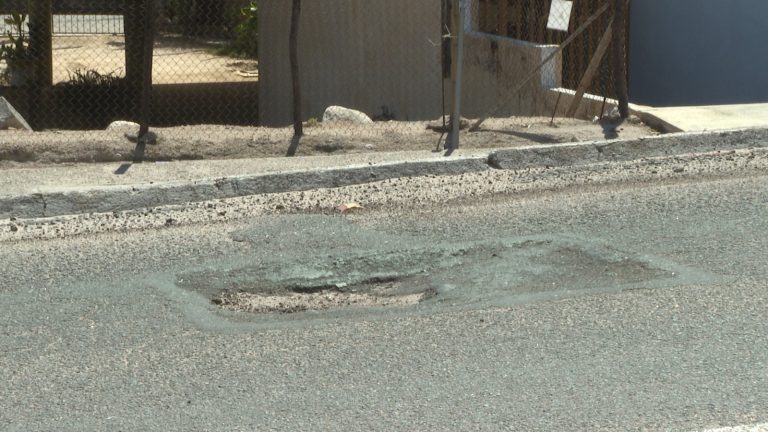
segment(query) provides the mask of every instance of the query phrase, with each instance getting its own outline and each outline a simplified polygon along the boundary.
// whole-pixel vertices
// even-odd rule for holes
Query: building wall
[[[550,115],[551,111],[546,89],[560,87],[562,82],[561,56],[557,56],[532,78],[530,82],[517,92],[513,92],[522,80],[527,78],[556,46],[542,45],[481,33],[472,32],[465,38],[465,55],[462,100],[462,116],[475,118],[487,115],[496,116],[525,115]],[[495,108],[495,112],[488,111]]]
[[[768,54],[765,44],[768,39],[768,0],[635,0],[631,6],[630,43],[630,99],[636,103],[654,106],[697,105],[768,102]]]
[[[441,0],[324,0],[302,2],[302,16],[299,41],[299,53],[304,118],[320,118],[328,105],[340,105],[360,110],[371,116],[382,115],[384,106],[398,120],[429,120],[438,118],[442,114],[443,89],[440,40]],[[490,108],[498,107],[497,115],[551,115],[545,88],[561,86],[560,57],[532,79],[531,84],[515,95],[509,95],[509,90],[533,71],[553,48],[470,31],[477,26],[476,10],[468,14],[462,99],[462,114],[466,117],[477,117],[487,114]],[[260,35],[259,60],[260,73],[259,106],[261,124],[269,126],[290,124],[292,112],[290,67],[288,54],[291,2],[286,0],[261,0],[259,4]]]
[[[302,2],[302,17],[298,43],[303,101],[304,118],[320,118],[328,105],[339,105],[361,110],[370,115],[382,114],[383,106],[401,120],[439,117],[441,110],[441,89],[442,75],[439,46],[441,9],[439,0],[314,0]],[[260,46],[260,120],[263,125],[283,125],[291,122],[291,83],[288,45],[292,2],[284,0],[261,0],[259,4]]]

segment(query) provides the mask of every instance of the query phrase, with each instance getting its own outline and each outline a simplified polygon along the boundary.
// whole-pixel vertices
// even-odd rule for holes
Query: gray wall
[[[634,0],[631,7],[630,44],[630,99],[636,103],[654,106],[696,105],[768,102],[768,0]]]
[[[400,120],[436,118],[440,115],[442,73],[439,47],[434,43],[440,41],[440,2],[434,0],[312,0],[303,2],[298,45],[304,116],[320,118],[328,105],[340,105],[360,110],[372,116],[383,113],[383,105]],[[260,77],[259,102],[260,120],[263,125],[282,125],[291,123],[292,99],[288,45],[292,2],[285,0],[261,0],[259,4],[259,57]]]
[[[440,41],[441,4],[439,0],[314,0],[303,2],[301,24],[298,43],[304,118],[320,118],[328,105],[340,105],[360,110],[372,116],[382,113],[384,105],[399,120],[430,120],[438,118],[442,111],[442,71],[440,47],[434,43]],[[506,95],[516,82],[529,74],[552,48],[470,32],[466,39],[462,115],[477,118],[501,103],[497,116],[515,114],[551,115],[544,83],[550,86],[560,86],[560,71],[559,58],[526,88],[511,97]],[[290,69],[288,54],[291,2],[286,0],[261,0],[259,4],[259,66],[260,70],[259,99],[260,123],[265,126],[290,125],[292,109]]]
[[[535,44],[476,32],[472,32],[465,37],[465,51],[464,74],[462,94],[462,116],[476,118],[487,115],[494,117],[502,117],[516,115],[549,116],[552,111],[548,103],[547,92],[548,88],[561,86],[561,57],[557,56],[548,66],[544,67],[537,78],[532,79],[531,83],[515,93],[511,93],[521,80],[525,79],[555,47]],[[495,112],[488,112],[495,108]]]

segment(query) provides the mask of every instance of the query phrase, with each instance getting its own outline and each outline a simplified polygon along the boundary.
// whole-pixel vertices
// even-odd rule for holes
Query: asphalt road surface
[[[596,174],[585,174],[580,186],[545,187],[510,194],[473,192],[453,199],[421,199],[423,191],[450,196],[455,184],[497,184],[504,174],[494,171],[449,180],[437,177],[359,186],[372,196],[389,188],[390,202],[341,215],[323,207],[295,209],[292,200],[321,198],[323,191],[259,198],[269,209],[229,220],[180,224],[191,210],[177,209],[129,217],[162,218],[168,226],[126,231],[97,230],[99,224],[117,224],[128,214],[71,219],[70,224],[92,224],[94,232],[73,237],[0,242],[0,371],[0,431],[159,430],[286,430],[705,430],[722,427],[765,424],[768,420],[768,177],[765,172],[742,170],[709,175],[590,184]],[[379,294],[385,285],[400,294],[426,293],[420,304],[287,313],[253,313],[224,310],[221,293],[240,292],[293,296]],[[214,218],[233,209],[209,202]],[[56,232],[46,222],[38,230]]]

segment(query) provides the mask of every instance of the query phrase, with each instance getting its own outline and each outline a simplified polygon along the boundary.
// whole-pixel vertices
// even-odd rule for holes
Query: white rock
[[[106,129],[108,131],[119,131],[134,130],[132,129],[138,130],[139,124],[134,122],[118,120],[120,121],[115,121],[110,123]]]
[[[0,129],[5,129],[10,128],[21,129],[31,131],[32,129],[26,121],[4,97],[0,97]]]
[[[330,106],[324,111],[322,122],[346,122],[358,124],[367,124],[374,123],[372,119],[364,113],[359,111],[339,106]]]

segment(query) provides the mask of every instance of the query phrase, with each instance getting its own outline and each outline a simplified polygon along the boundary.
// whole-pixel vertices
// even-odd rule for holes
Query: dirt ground
[[[221,45],[215,41],[192,40],[179,36],[162,35],[157,39],[153,61],[153,82],[157,84],[258,81],[258,63],[254,60],[237,59],[213,54],[213,50]],[[102,74],[125,75],[125,44],[123,36],[98,35],[86,36],[57,36],[53,40],[54,83],[66,81],[77,70],[94,70]]]
[[[276,157],[284,156],[291,142],[292,128],[241,127],[217,125],[199,125],[151,129],[157,136],[157,144],[146,146],[145,161],[165,160],[218,159]],[[29,132],[14,130],[0,131],[0,168],[59,163],[131,161],[136,143],[126,136],[137,133],[133,126],[121,126],[104,131],[57,131]],[[462,131],[460,145],[464,148],[492,148],[602,140],[617,138],[634,138],[659,134],[634,117],[617,126],[573,119],[557,119],[551,126],[549,118],[516,117],[500,119],[488,119],[479,132]],[[436,150],[446,136],[426,127],[439,122],[404,122],[388,121],[365,126],[342,123],[308,124],[296,154],[300,156],[417,150]]]
[[[135,144],[128,136],[136,134],[136,128],[123,126],[103,131],[71,131],[55,130],[30,133],[12,130],[0,131],[0,168],[61,163],[132,161]],[[157,137],[157,144],[146,147],[145,160],[178,160],[283,157],[291,143],[292,128],[272,128],[213,125],[196,125],[153,129]],[[548,117],[513,117],[487,120],[479,132],[462,131],[461,146],[465,148],[489,148],[522,146],[540,143],[562,143],[648,136],[658,133],[634,118],[617,126],[573,119],[557,119],[551,125]],[[429,124],[438,125],[442,122],[405,122],[389,121],[368,125],[308,123],[297,152],[298,156],[414,150],[438,150],[446,135],[427,128]],[[212,54],[218,44],[214,41],[201,41],[166,35],[159,38],[155,49],[153,79],[155,83],[226,82],[258,81],[256,60],[241,60]],[[122,36],[90,35],[86,36],[62,36],[54,38],[54,82],[66,81],[75,70],[95,70],[102,74],[124,75],[124,40]]]

